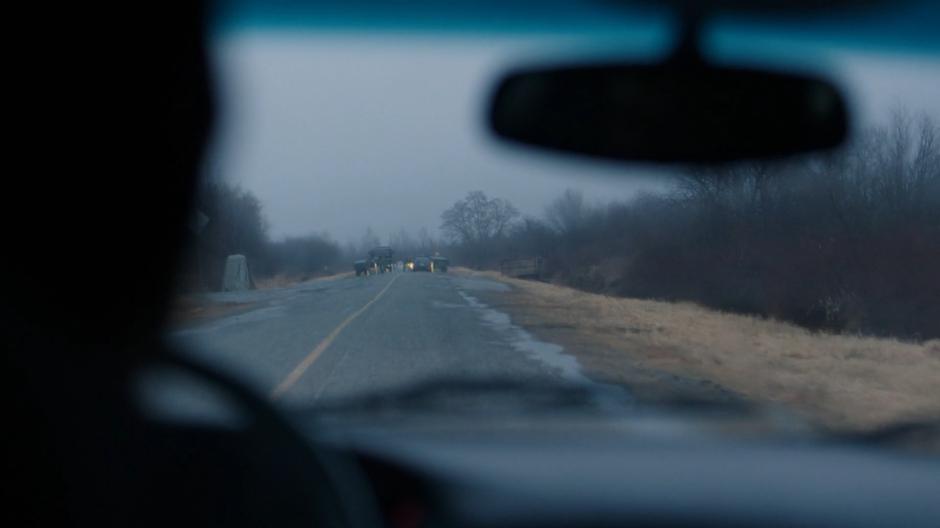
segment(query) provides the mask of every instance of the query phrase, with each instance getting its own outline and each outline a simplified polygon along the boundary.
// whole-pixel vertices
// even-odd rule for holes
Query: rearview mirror
[[[490,125],[497,136],[523,144],[603,158],[663,162],[717,162],[776,157],[838,146],[848,133],[845,103],[836,88],[826,81],[798,75],[697,64],[693,66],[666,63],[662,65],[620,64],[558,67],[510,73],[499,83],[490,105]]]

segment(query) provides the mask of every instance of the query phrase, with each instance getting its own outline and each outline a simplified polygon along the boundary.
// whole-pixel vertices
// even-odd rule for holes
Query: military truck
[[[433,271],[438,272],[442,272],[446,273],[448,269],[449,264],[449,260],[445,257],[441,256],[433,256],[431,258],[433,265]]]
[[[379,273],[391,272],[393,269],[393,260],[394,252],[390,246],[379,246],[369,251],[370,260],[376,265]]]
[[[370,260],[365,259],[361,259],[354,262],[354,269],[357,277],[363,275],[367,276],[371,273],[373,273],[374,265]]]
[[[433,262],[430,257],[423,256],[419,256],[414,258],[412,271],[414,272],[423,271],[432,272],[434,271]]]

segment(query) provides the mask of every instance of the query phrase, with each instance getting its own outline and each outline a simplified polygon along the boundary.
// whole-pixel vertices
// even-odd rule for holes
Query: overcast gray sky
[[[500,145],[488,137],[482,123],[483,100],[496,75],[523,56],[537,56],[538,45],[517,40],[403,39],[358,39],[348,36],[273,35],[255,32],[228,35],[215,42],[214,53],[221,107],[216,139],[207,163],[209,172],[248,189],[261,199],[274,238],[324,231],[340,242],[358,239],[369,226],[383,237],[403,227],[413,232],[424,226],[436,235],[441,211],[472,190],[481,189],[489,195],[508,199],[525,214],[540,215],[546,204],[568,187],[581,189],[589,200],[600,202],[627,198],[644,189],[661,189],[665,181],[652,168],[576,161]],[[894,55],[831,53],[826,62],[827,72],[842,81],[861,121],[879,121],[899,104],[940,118],[940,61]]]

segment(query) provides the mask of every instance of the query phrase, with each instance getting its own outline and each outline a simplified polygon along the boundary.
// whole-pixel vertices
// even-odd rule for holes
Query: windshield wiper
[[[329,412],[436,411],[452,412],[535,411],[561,412],[566,411],[635,411],[639,406],[653,410],[681,411],[694,413],[712,411],[746,413],[754,410],[754,406],[742,399],[717,399],[697,397],[691,394],[662,399],[654,402],[639,401],[623,386],[598,383],[573,383],[549,379],[521,380],[517,378],[487,378],[443,377],[417,383],[398,390],[379,392],[360,397],[321,403],[316,406],[315,412]]]
[[[830,439],[836,442],[876,447],[899,447],[936,454],[940,454],[940,420],[930,420],[901,422],[868,431],[854,432],[836,432],[829,435]]]
[[[598,395],[593,389],[585,385],[536,381],[522,381],[508,378],[484,379],[460,377],[438,378],[408,386],[402,389],[378,392],[360,397],[334,401],[316,406],[318,411],[368,411],[401,410],[444,411],[486,409],[520,406],[527,409],[581,409],[592,406]]]

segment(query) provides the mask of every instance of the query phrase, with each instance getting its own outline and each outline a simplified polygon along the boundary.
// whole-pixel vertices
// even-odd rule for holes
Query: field
[[[505,278],[496,272],[463,272],[483,275],[512,285],[512,291],[502,296],[498,308],[511,314],[513,321],[541,336],[546,333],[579,359],[587,374],[597,379],[625,383],[642,390],[656,386],[654,373],[672,374],[714,383],[755,402],[778,403],[828,426],[840,429],[868,429],[902,420],[940,419],[940,339],[919,343],[882,338],[812,332],[792,324],[716,311],[691,304],[609,297],[551,284]]]

